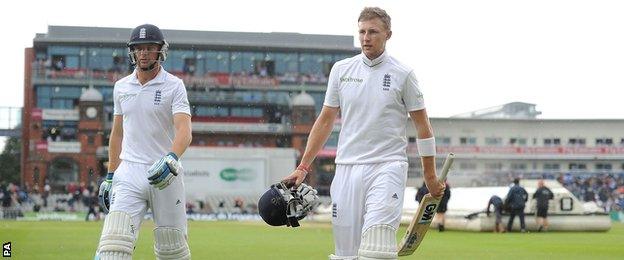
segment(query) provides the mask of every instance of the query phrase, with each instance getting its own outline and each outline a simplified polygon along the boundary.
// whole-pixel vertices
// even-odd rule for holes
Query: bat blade
[[[412,219],[405,235],[398,246],[398,255],[401,256],[411,255],[418,247],[424,238],[435,215],[438,206],[441,200],[436,199],[429,194],[426,194],[421,200],[417,213],[415,215]],[[439,180],[445,180],[454,159],[454,154],[450,153],[446,159]]]

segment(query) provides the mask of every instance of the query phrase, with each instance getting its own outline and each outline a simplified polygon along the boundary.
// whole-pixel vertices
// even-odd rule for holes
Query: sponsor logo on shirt
[[[120,94],[119,97],[119,101],[122,102],[126,100],[136,96],[138,94],[134,93],[129,93],[131,94]]]
[[[340,80],[341,84],[342,82],[347,83],[362,83],[363,81],[363,79],[361,78],[345,77],[341,77]]]

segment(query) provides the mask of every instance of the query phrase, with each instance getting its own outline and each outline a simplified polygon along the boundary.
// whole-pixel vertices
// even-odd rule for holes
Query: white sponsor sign
[[[190,199],[203,199],[207,196],[212,195],[223,195],[227,194],[238,195],[252,195],[264,192],[266,187],[265,183],[266,177],[266,163],[265,159],[248,159],[244,160],[240,159],[212,158],[203,160],[195,159],[182,160],[184,171],[184,180],[187,197]]]
[[[53,142],[47,142],[47,148],[49,153],[80,153],[81,149],[81,145],[80,142],[55,142],[51,141]]]
[[[65,121],[63,120],[72,121],[78,121],[79,119],[79,111],[76,109],[43,109],[42,112],[42,119],[45,120],[58,120]]]

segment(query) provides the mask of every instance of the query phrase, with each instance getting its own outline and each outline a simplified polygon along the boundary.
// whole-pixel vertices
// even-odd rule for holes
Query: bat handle
[[[439,179],[440,181],[444,181],[446,178],[453,163],[455,157],[454,153],[449,153],[446,158],[443,165],[441,175],[440,173]]]

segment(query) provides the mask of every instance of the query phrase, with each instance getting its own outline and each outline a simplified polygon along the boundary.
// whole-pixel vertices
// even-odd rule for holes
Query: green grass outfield
[[[448,231],[440,233],[432,229],[414,255],[400,259],[593,259],[624,259],[624,223],[614,223],[610,232],[559,232],[522,234],[518,233],[504,234],[461,232]],[[301,228],[270,227],[258,222],[210,222],[190,221],[189,225],[190,245],[194,259],[327,259],[327,255],[333,251],[333,243],[330,224],[303,223]],[[12,259],[92,259],[101,230],[102,222],[0,221],[0,242],[12,242]],[[154,259],[152,250],[153,222],[147,220],[142,226],[134,259]],[[401,226],[400,234],[404,234],[405,226]]]

